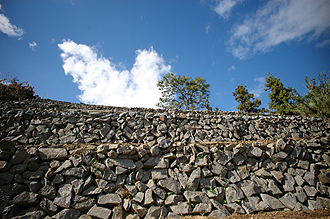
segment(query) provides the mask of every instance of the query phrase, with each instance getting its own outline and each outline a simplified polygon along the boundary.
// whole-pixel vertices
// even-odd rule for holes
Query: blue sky
[[[0,0],[0,78],[4,78],[10,71],[10,76],[17,77],[21,81],[28,81],[40,97],[63,101],[88,103],[115,106],[138,107],[154,107],[160,97],[160,93],[156,86],[157,81],[168,72],[193,77],[198,76],[203,77],[210,86],[210,101],[213,108],[218,108],[223,111],[236,111],[237,104],[232,94],[238,84],[246,85],[248,90],[262,101],[262,107],[268,108],[268,93],[263,91],[266,73],[270,72],[281,80],[286,87],[292,86],[301,94],[306,93],[304,77],[315,78],[321,72],[330,71],[330,0],[205,0],[201,1],[187,0],[97,0]]]

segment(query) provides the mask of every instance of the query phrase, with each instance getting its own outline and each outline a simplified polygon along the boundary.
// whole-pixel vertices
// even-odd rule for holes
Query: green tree
[[[196,77],[193,79],[190,77],[182,76],[178,76],[174,73],[169,73],[163,76],[162,80],[157,83],[157,85],[162,94],[162,96],[156,106],[167,109],[175,108],[187,110],[192,110],[209,109],[209,89],[210,85],[206,83],[206,80],[200,77]]]
[[[308,93],[306,95],[302,96],[298,94],[295,98],[296,103],[294,107],[295,112],[303,116],[311,117],[326,118],[330,118],[330,72],[327,74],[324,72],[319,74],[318,79],[318,83],[314,77],[309,81],[308,77],[305,77],[306,87],[308,89]]]
[[[17,78],[17,77],[12,78],[9,83],[8,81],[9,76],[8,76],[3,79],[0,80],[0,102],[6,102],[14,100],[20,100],[31,99],[35,98],[34,93],[34,87],[31,87],[28,82],[19,82]]]
[[[257,108],[261,105],[261,101],[258,99],[254,99],[254,95],[251,93],[249,93],[245,86],[244,86],[241,84],[236,86],[235,92],[232,93],[238,103],[240,103],[237,108],[238,110],[248,112],[257,112],[261,111]]]
[[[275,113],[282,114],[289,114],[294,113],[293,109],[294,101],[293,101],[296,91],[290,87],[289,88],[285,88],[283,84],[280,80],[280,78],[278,78],[274,77],[271,73],[268,73],[266,78],[265,91],[271,90],[269,91],[271,91],[268,95],[270,101],[268,105],[270,110],[274,110]]]

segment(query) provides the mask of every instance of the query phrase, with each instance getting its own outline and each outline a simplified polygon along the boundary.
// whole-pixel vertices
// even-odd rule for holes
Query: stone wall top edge
[[[2,109],[13,110],[13,109],[20,110],[24,110],[34,109],[39,106],[39,112],[46,111],[51,111],[55,109],[59,111],[70,111],[74,110],[80,112],[88,112],[88,113],[97,111],[103,113],[120,113],[129,112],[154,113],[157,115],[163,114],[168,115],[184,115],[190,117],[198,117],[202,115],[219,116],[233,116],[237,118],[242,117],[266,118],[270,117],[274,118],[295,119],[323,120],[319,118],[310,118],[302,117],[298,115],[286,115],[270,113],[250,113],[246,112],[224,111],[211,111],[207,110],[201,111],[193,110],[195,111],[187,111],[179,109],[160,109],[137,107],[122,107],[99,105],[88,104],[82,103],[75,103],[55,100],[47,99],[42,99],[37,99],[18,101],[13,101],[5,103],[0,103],[0,112]]]

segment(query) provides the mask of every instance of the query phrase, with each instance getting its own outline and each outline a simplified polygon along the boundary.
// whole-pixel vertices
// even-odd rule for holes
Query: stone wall
[[[175,218],[188,214],[213,216],[219,218],[235,213],[241,214],[280,209],[297,211],[305,209],[315,209],[328,208],[330,204],[330,150],[330,121],[321,119],[272,115],[259,115],[219,112],[171,111],[135,108],[120,108],[69,103],[47,100],[36,100],[2,104],[0,108],[1,119],[0,124],[1,137],[0,146],[0,213],[3,218],[136,218]]]

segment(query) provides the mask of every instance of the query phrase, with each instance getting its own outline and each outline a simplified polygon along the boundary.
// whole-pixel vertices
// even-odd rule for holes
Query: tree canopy
[[[323,72],[319,74],[317,82],[315,78],[311,78],[311,82],[307,77],[305,77],[306,87],[308,89],[308,93],[306,95],[302,96],[298,94],[295,98],[296,103],[293,107],[295,112],[303,116],[314,117],[326,118],[330,118],[330,72],[328,73]]]
[[[210,90],[209,92],[210,85],[206,83],[206,80],[200,77],[196,77],[193,79],[189,77],[177,75],[174,73],[169,73],[163,76],[162,80],[157,83],[157,85],[162,94],[162,96],[156,106],[167,109],[176,108],[186,110],[194,110],[209,109],[209,100]]]
[[[278,78],[274,77],[271,73],[268,73],[266,78],[265,91],[271,90],[270,91],[268,95],[270,101],[268,105],[270,109],[274,110],[275,113],[284,114],[288,114],[293,113],[293,109],[292,107],[294,95],[294,93],[296,93],[295,89],[290,88],[292,87],[285,88],[283,84],[280,80],[280,78]]]
[[[238,103],[240,103],[237,108],[238,110],[248,112],[256,112],[261,111],[257,108],[261,105],[261,101],[258,99],[254,99],[254,95],[251,93],[249,93],[247,88],[241,84],[239,85],[237,85],[237,87],[233,93],[233,95]]]

